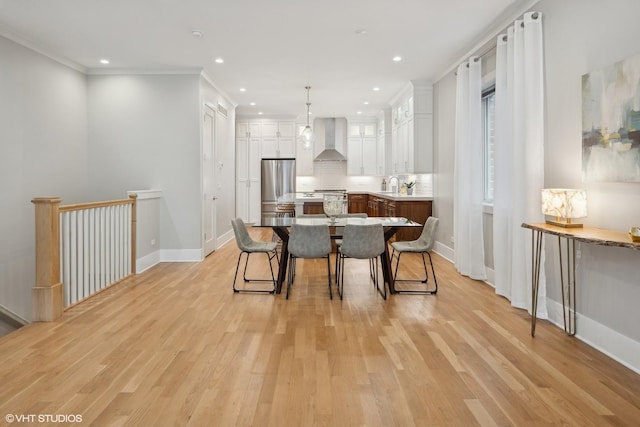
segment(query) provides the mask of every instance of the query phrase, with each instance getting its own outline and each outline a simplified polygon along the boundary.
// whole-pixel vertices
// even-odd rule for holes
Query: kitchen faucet
[[[400,184],[399,177],[395,175],[394,175],[389,178],[388,182],[392,192],[394,193],[398,193]],[[394,178],[395,179],[397,184],[398,185],[394,186],[390,183]]]

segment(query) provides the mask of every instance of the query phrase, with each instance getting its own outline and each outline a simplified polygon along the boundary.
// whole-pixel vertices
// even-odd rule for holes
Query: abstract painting
[[[582,162],[583,182],[640,182],[640,54],[629,58],[602,69],[590,72],[582,77]]]

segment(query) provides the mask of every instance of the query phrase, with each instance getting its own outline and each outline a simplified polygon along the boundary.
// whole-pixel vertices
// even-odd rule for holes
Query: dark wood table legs
[[[276,234],[282,241],[282,248],[279,261],[279,267],[277,280],[276,285],[276,294],[281,293],[283,283],[285,282],[286,277],[286,273],[288,261],[288,248],[289,232],[287,227],[273,227],[273,229]]]
[[[391,267],[391,257],[389,251],[389,247],[388,242],[391,237],[396,234],[399,228],[397,227],[385,227],[384,231],[385,245],[385,251],[381,257],[383,274],[384,279],[389,289],[390,294],[395,294],[395,284]]]

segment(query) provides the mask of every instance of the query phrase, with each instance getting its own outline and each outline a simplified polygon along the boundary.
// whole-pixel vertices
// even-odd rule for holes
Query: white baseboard
[[[137,259],[136,262],[136,273],[138,274],[145,271],[161,262],[201,262],[204,258],[204,253],[202,249],[164,249],[156,251]],[[235,238],[232,230],[216,238],[216,248],[218,248]]]
[[[162,250],[159,250],[140,258],[136,259],[136,274],[139,274],[149,269],[162,262],[201,262],[204,258],[202,249],[188,249],[184,250],[176,249],[166,249]]]
[[[160,261],[160,251],[155,251],[136,260],[136,274],[139,274],[158,264]]]
[[[604,325],[587,317],[577,313],[576,320],[576,333],[575,337],[608,356],[640,375],[640,342],[635,341]],[[561,328],[564,328],[562,304],[551,299],[547,298],[547,305],[549,318],[548,320]]]
[[[434,247],[434,252],[441,256],[447,260],[452,263],[454,263],[453,258],[454,260],[454,251],[453,249],[438,241],[436,241]]]
[[[485,284],[486,283],[492,287],[495,288],[495,270],[491,268],[487,267],[485,267],[487,278],[487,280],[485,280]]]
[[[216,248],[219,248],[228,242],[234,239],[235,237],[233,231],[234,230],[229,230],[229,231],[216,238]]]

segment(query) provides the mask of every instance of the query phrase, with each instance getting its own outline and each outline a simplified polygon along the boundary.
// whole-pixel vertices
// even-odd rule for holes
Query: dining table
[[[384,281],[391,295],[395,293],[395,285],[391,267],[391,258],[387,243],[401,228],[410,227],[422,227],[422,224],[403,217],[368,217],[364,218],[354,217],[337,217],[333,218],[327,217],[263,217],[258,226],[272,228],[274,232],[282,241],[282,247],[279,262],[278,276],[276,282],[276,293],[280,293],[285,281],[289,255],[288,251],[289,229],[293,224],[318,225],[325,224],[329,227],[331,239],[341,239],[344,228],[348,224],[366,225],[373,224],[381,224],[384,230],[385,250],[380,256]]]

